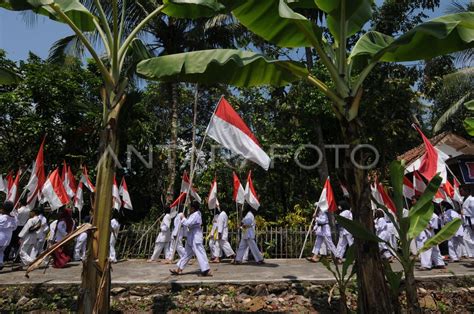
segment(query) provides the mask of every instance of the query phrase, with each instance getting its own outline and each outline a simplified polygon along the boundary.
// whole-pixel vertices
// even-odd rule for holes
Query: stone
[[[474,287],[469,287],[468,290],[470,293],[474,293]]]
[[[24,306],[30,310],[40,309],[41,307],[41,303],[39,298],[34,298],[30,300]]]
[[[427,294],[427,290],[423,288],[418,288],[418,293],[422,295],[426,295]]]
[[[206,295],[199,295],[198,298],[198,300],[202,301],[206,299]]]
[[[133,289],[134,290],[130,290],[130,295],[135,296],[145,296],[149,293],[148,292],[143,290]]]
[[[255,289],[254,296],[264,296],[268,295],[268,291],[266,285],[264,284],[259,284],[261,285],[257,285]]]
[[[253,288],[247,285],[242,287],[241,287],[239,291],[239,293],[248,295],[252,295],[253,293]]]
[[[288,290],[289,289],[288,285],[284,284],[269,284],[267,287],[268,292],[271,294],[279,294],[283,292]]]
[[[111,294],[113,295],[117,295],[126,291],[127,289],[123,287],[115,287],[111,289]]]
[[[30,299],[25,296],[22,296],[18,301],[16,304],[17,307],[22,307],[27,304]]]
[[[426,295],[420,299],[420,306],[426,309],[435,310],[437,309],[436,301],[434,299],[431,295]]]
[[[252,300],[246,305],[248,311],[252,312],[256,312],[262,310],[266,305],[265,299],[261,297],[257,297]]]

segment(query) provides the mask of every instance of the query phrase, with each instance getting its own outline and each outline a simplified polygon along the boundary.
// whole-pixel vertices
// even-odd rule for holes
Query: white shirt
[[[182,224],[183,226],[188,228],[187,239],[187,241],[191,241],[191,243],[200,244],[198,243],[203,243],[203,235],[201,225],[202,225],[202,221],[201,212],[197,211],[193,213],[187,218],[182,219]]]
[[[218,216],[216,213],[213,218],[211,231],[210,232],[210,238],[215,240],[219,237],[217,236],[218,230]]]
[[[444,225],[452,221],[457,218],[461,218],[460,214],[453,210],[454,209],[449,209],[444,213],[443,218]],[[463,228],[462,224],[461,224],[454,236],[463,236],[464,232],[464,228]]]
[[[12,216],[4,214],[0,214],[0,246],[8,246],[11,240],[12,233],[17,227],[17,218],[14,216]]]
[[[331,236],[330,228],[329,223],[329,219],[327,213],[327,211],[319,210],[315,220],[315,225],[313,229],[314,229],[316,235],[319,236]]]
[[[352,212],[349,210],[345,210],[340,213],[340,216],[345,218],[348,219],[353,220]],[[341,227],[340,228],[340,235],[346,235],[350,234],[345,228]]]
[[[67,234],[67,227],[65,222],[63,221],[59,221],[57,224],[57,226],[55,232],[55,242],[58,242],[62,240]],[[52,230],[53,232],[55,231],[53,230]]]
[[[40,231],[38,235],[38,239],[40,240],[44,240],[45,239],[47,234],[49,230],[49,226],[47,222],[47,220],[42,214],[38,215],[38,216],[41,221],[41,226]]]
[[[380,217],[382,218],[376,218],[374,222],[374,223],[376,234],[379,238],[385,241],[388,241],[390,237],[389,233],[388,232],[388,228],[387,223],[384,217]]]
[[[30,209],[26,206],[23,206],[18,209],[13,211],[12,214],[17,216],[18,224],[18,226],[24,226],[27,222],[29,218]]]
[[[474,218],[474,196],[468,196],[464,201],[462,206],[463,212],[464,215],[469,217]]]
[[[117,238],[120,227],[120,225],[118,221],[114,218],[111,221],[111,237]]]
[[[157,237],[155,241],[156,243],[161,242],[170,242],[171,238],[171,216],[168,212],[163,218],[163,219],[160,226],[160,232]]]
[[[218,216],[217,221],[217,230],[219,234],[222,234],[222,240],[227,240],[228,238],[228,217],[225,211],[221,211]]]
[[[178,213],[174,219],[173,226],[172,237],[178,237],[178,239],[182,239],[185,234],[185,228],[181,227],[181,217],[179,213]],[[178,232],[179,230],[179,234],[178,236]]]
[[[255,218],[251,211],[248,211],[246,215],[242,220],[243,228],[242,238],[245,239],[254,239],[255,237]]]
[[[40,217],[36,216],[30,218],[23,227],[18,236],[22,239],[24,245],[31,244],[36,244],[38,237],[38,235],[41,231],[41,221]],[[29,229],[36,229],[35,231]]]

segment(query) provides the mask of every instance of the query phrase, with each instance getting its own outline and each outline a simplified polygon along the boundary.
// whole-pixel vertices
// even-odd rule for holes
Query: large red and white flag
[[[55,169],[49,176],[44,184],[41,192],[44,198],[50,205],[53,210],[57,209],[67,204],[69,200],[66,192],[63,185],[58,169]]]
[[[77,188],[76,193],[74,197],[74,207],[78,209],[78,211],[82,211],[82,210],[84,204],[83,193],[83,183],[84,182],[80,181]]]
[[[382,199],[383,203],[382,203],[385,207],[389,209],[394,213],[396,213],[396,207],[393,201],[386,191],[384,186],[380,183],[378,183],[377,189]]]
[[[260,202],[259,202],[257,194],[253,185],[253,182],[251,176],[251,172],[250,170],[247,179],[247,181],[244,194],[245,194],[245,199],[248,204],[257,211],[260,206]]]
[[[448,179],[445,184],[442,185],[442,187],[444,191],[449,198],[453,198],[454,196],[454,188],[452,184],[451,184]]]
[[[206,132],[212,138],[228,149],[242,156],[246,159],[250,160],[256,163],[266,170],[268,170],[271,161],[268,155],[262,149],[259,142],[255,136],[239,115],[226,100],[223,96],[220,100],[215,112],[211,119]]]
[[[403,193],[404,197],[410,200],[416,195],[414,186],[412,181],[410,181],[405,175],[403,178]]]
[[[378,181],[376,180],[375,182],[370,185],[371,193],[371,195],[374,200],[371,199],[371,206],[372,210],[377,210],[378,208],[377,202],[379,204],[383,204],[383,201],[382,196],[380,193],[378,189]],[[375,203],[374,201],[375,199]]]
[[[117,184],[115,175],[114,175],[112,191],[113,203],[113,209],[120,210],[122,202],[121,201],[118,185]]]
[[[37,200],[44,184],[46,179],[44,167],[44,146],[46,137],[44,137],[37,154],[35,162],[32,169],[31,175],[27,184],[25,188],[29,191],[27,198],[27,203],[30,208],[34,207]]]
[[[234,171],[233,173],[233,200],[238,204],[244,204],[245,202],[245,191],[238,177]]]
[[[131,200],[130,193],[129,195],[128,187],[125,180],[125,177],[122,177],[121,186],[120,184],[119,192],[122,198],[122,206],[127,209],[129,210],[133,210],[133,206]]]
[[[214,209],[217,207],[219,207],[219,202],[217,196],[217,181],[215,177],[214,180],[211,184],[210,193],[209,191],[208,200],[208,208],[210,209]]]
[[[197,190],[193,187],[194,188],[190,188],[190,180],[186,171],[184,171],[182,179],[181,187],[180,192],[188,193],[189,192],[192,197],[201,204],[202,200],[200,196],[198,195]]]
[[[186,199],[186,192],[181,192],[177,199],[170,205],[170,208],[173,209],[184,203]]]
[[[415,190],[415,194],[418,196],[419,196],[424,193],[425,189],[426,191],[427,186],[423,179],[419,174],[418,171],[415,171],[413,177],[413,185]]]
[[[7,196],[6,200],[16,203],[18,196],[19,185],[19,181],[21,176],[21,170],[18,170],[17,174],[14,180],[11,181],[11,183],[9,183],[9,187]]]
[[[337,207],[332,187],[330,183],[330,181],[329,177],[328,177],[325,183],[318,202],[317,201],[317,206],[323,211],[335,212],[337,208]]]
[[[440,187],[434,196],[433,201],[434,202],[439,204],[440,203],[444,201],[448,201],[447,197],[444,190]]]
[[[70,166],[67,165],[65,161],[64,161],[63,165],[62,174],[63,185],[70,200],[73,199],[76,193],[76,184],[74,176],[72,173]]]
[[[411,171],[418,170],[419,173],[428,180],[431,180],[438,172],[442,178],[442,183],[446,182],[447,178],[446,160],[450,157],[434,147],[429,140],[423,133],[419,127],[414,123],[413,126],[421,136],[425,146],[425,152],[418,161],[416,161],[412,167],[409,167]]]
[[[463,200],[464,200],[460,192],[460,183],[456,180],[458,179],[454,178],[454,191],[453,200],[459,203],[459,204],[463,204]]]
[[[85,186],[90,192],[94,192],[95,191],[95,187],[91,181],[88,175],[88,172],[86,166],[84,166],[83,169],[83,173],[82,173],[80,181],[83,182],[83,186]]]

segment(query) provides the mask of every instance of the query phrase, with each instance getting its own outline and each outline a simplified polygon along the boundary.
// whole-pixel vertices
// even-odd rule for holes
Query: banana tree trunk
[[[418,299],[416,282],[415,280],[413,266],[409,267],[404,270],[405,274],[405,289],[407,300],[407,309],[408,313],[410,313],[417,314],[422,312],[420,306]]]
[[[115,169],[115,161],[114,157],[118,155],[119,142],[118,121],[120,109],[126,97],[122,96],[119,101],[115,101],[118,97],[109,96],[104,98],[106,102],[111,105],[105,107],[112,109],[104,111],[105,128],[101,134],[99,149],[100,157],[97,168],[98,168],[93,211],[93,218],[92,223],[97,228],[95,232],[88,237],[87,246],[87,256],[83,267],[79,306],[79,313],[108,313],[110,305],[109,301],[111,277],[110,276],[109,253],[110,231],[110,223],[112,212],[112,188]]]
[[[374,242],[368,241],[355,237],[356,253],[356,263],[358,290],[358,313],[392,313],[392,307],[390,299],[390,292],[385,279],[383,266],[379,250],[378,244]],[[353,212],[354,219],[363,225],[369,230],[374,230],[374,220],[370,204],[370,192],[367,171],[356,166],[351,159],[351,152],[360,142],[362,137],[361,126],[358,121],[354,120],[350,122],[343,123],[342,130],[345,142],[350,147],[346,152],[344,159],[344,175],[351,196],[350,201]],[[356,154],[355,161],[360,164],[364,164],[364,156]]]

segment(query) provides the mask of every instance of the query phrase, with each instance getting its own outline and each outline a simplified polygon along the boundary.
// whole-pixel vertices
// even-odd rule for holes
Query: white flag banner
[[[127,185],[124,176],[122,179],[121,185],[119,189],[119,193],[122,198],[122,206],[127,209],[129,210],[133,210],[133,208],[130,195],[128,190],[128,186]]]
[[[112,190],[113,202],[113,209],[118,210],[120,210],[121,206],[121,200],[118,186],[116,180],[115,175],[114,177],[113,186]]]
[[[260,206],[260,202],[259,202],[257,194],[254,188],[253,183],[251,177],[251,172],[250,170],[247,179],[247,181],[245,191],[245,199],[248,204],[257,211]]]
[[[211,186],[208,198],[208,208],[210,209],[214,209],[219,206],[219,203],[217,197],[217,184],[216,177],[211,185]]]

